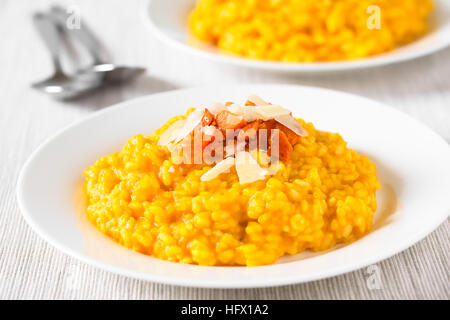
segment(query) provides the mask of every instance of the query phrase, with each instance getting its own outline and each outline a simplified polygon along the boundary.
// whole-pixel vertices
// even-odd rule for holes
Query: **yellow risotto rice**
[[[172,118],[150,137],[138,135],[129,140],[121,152],[103,157],[85,171],[88,204],[87,215],[99,230],[121,244],[138,252],[177,262],[204,265],[242,265],[250,266],[271,264],[284,255],[296,254],[306,250],[318,251],[330,249],[338,243],[349,243],[363,236],[371,229],[376,203],[375,193],[380,186],[377,180],[375,165],[367,158],[348,148],[339,134],[317,131],[312,124],[298,119],[308,134],[295,145],[290,161],[279,163],[280,168],[277,174],[262,180],[246,184],[240,184],[234,168],[210,181],[201,181],[200,177],[212,167],[207,165],[173,165],[168,148],[157,145],[160,136],[171,124],[187,115]]]
[[[194,37],[217,47],[224,52],[256,59],[296,62],[335,61],[362,58],[389,51],[415,40],[427,31],[427,18],[433,7],[432,0],[198,0],[196,7],[192,12],[189,19],[189,27]]]

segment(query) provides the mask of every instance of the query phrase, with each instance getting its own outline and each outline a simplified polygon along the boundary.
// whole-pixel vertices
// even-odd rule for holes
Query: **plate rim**
[[[263,282],[258,279],[236,282],[220,280],[206,280],[178,278],[131,270],[123,267],[115,266],[74,250],[61,243],[50,235],[36,223],[26,206],[22,187],[28,170],[33,161],[45,148],[49,144],[60,135],[80,125],[85,122],[115,111],[154,97],[201,90],[208,90],[208,88],[218,88],[214,85],[164,91],[124,101],[95,112],[64,127],[43,141],[29,156],[21,168],[16,187],[16,196],[21,213],[27,223],[37,235],[56,248],[68,255],[92,266],[109,272],[136,279],[172,285],[199,288],[237,289],[248,288],[259,288],[298,284],[324,279],[358,270],[372,264],[383,261],[413,246],[437,229],[448,217],[450,208],[446,209],[447,216],[442,212],[439,219],[428,229],[408,238],[394,248],[366,260],[315,273],[307,277],[289,277],[277,279],[268,279]],[[323,92],[361,99],[376,104],[381,108],[414,121],[416,125],[420,126],[441,143],[449,145],[446,140],[432,129],[411,116],[376,100],[359,95],[327,88],[298,85],[272,84],[251,84],[246,86],[250,88],[263,87],[278,87],[301,88],[307,90],[313,90],[319,93]],[[220,88],[230,90],[243,85],[224,85]],[[251,268],[266,268],[272,266],[259,266]],[[196,266],[198,268],[210,268],[212,267]]]
[[[437,45],[427,47],[423,49],[397,55],[366,58],[348,61],[326,62],[313,63],[309,64],[305,63],[287,63],[271,61],[254,60],[245,58],[216,54],[187,45],[173,39],[165,34],[154,22],[148,13],[149,7],[153,2],[158,0],[140,0],[139,14],[144,24],[151,33],[161,42],[173,48],[188,54],[193,57],[198,56],[210,61],[232,66],[286,73],[320,73],[344,71],[351,71],[374,68],[384,66],[410,61],[436,53],[450,46],[450,35],[446,42],[442,41]],[[444,25],[450,33],[450,22]]]

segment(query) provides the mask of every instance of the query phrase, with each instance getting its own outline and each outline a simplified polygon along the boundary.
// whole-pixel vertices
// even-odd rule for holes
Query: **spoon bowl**
[[[62,100],[74,98],[80,96],[101,86],[102,82],[101,79],[102,77],[94,73],[81,76],[68,76],[60,72],[55,72],[53,75],[46,79],[32,84],[33,88],[53,97],[53,98]]]
[[[113,64],[107,63],[102,64],[97,64],[87,68],[81,70],[76,74],[78,75],[98,77],[102,78],[103,82],[110,84],[115,84],[127,81],[139,75],[145,71],[145,68],[138,67],[118,66]]]

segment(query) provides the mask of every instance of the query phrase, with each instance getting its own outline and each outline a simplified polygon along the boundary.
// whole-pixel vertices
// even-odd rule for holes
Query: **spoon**
[[[50,77],[42,81],[32,84],[32,87],[53,97],[59,99],[68,99],[79,96],[100,86],[101,84],[101,78],[93,75],[87,75],[76,77],[66,75],[62,67],[60,58],[61,48],[61,38],[56,26],[49,15],[42,13],[37,13],[33,15],[33,21],[36,28],[50,52],[54,68],[54,74]]]
[[[51,14],[57,23],[59,28],[65,33],[72,37],[76,38],[87,49],[93,60],[92,65],[77,72],[77,75],[90,76],[91,74],[95,74],[101,77],[105,84],[113,84],[123,82],[135,77],[145,71],[145,68],[138,67],[118,66],[105,61],[109,60],[102,54],[103,48],[93,33],[83,20],[83,26],[79,28],[69,29],[66,25],[68,15],[62,7],[58,6],[53,6],[51,9]]]

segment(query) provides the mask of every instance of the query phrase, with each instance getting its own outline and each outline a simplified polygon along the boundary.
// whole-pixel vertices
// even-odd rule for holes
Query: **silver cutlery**
[[[144,72],[145,68],[138,67],[118,66],[108,62],[108,60],[103,53],[103,49],[93,33],[83,22],[83,28],[70,30],[66,27],[67,14],[63,8],[54,5],[48,13],[36,13],[33,17],[33,21],[36,28],[40,34],[51,54],[54,67],[54,74],[49,78],[32,85],[32,87],[45,93],[57,99],[71,99],[83,95],[88,92],[102,87],[128,81]],[[78,70],[73,74],[68,75],[64,71],[61,64],[61,47],[63,43],[63,36],[69,37],[80,42],[88,52],[92,59],[92,63],[87,67]]]
[[[84,20],[82,27],[78,29],[68,29],[66,23],[68,16],[65,10],[59,6],[53,6],[50,11],[52,16],[58,24],[62,31],[70,37],[72,37],[77,40],[87,49],[93,60],[93,64],[88,67],[80,70],[76,74],[88,74],[95,73],[103,77],[103,80],[107,83],[114,83],[123,82],[135,77],[145,71],[145,68],[138,67],[120,66],[115,65],[107,61],[107,58],[104,56],[102,47],[94,34]]]
[[[57,99],[70,99],[85,94],[85,93],[101,86],[101,78],[95,75],[91,76],[87,75],[80,77],[67,75],[64,71],[61,64],[61,51],[62,39],[57,27],[48,14],[40,13],[33,14],[33,23],[48,49],[51,55],[54,69],[53,75],[46,79],[32,84],[32,87],[49,95]]]

